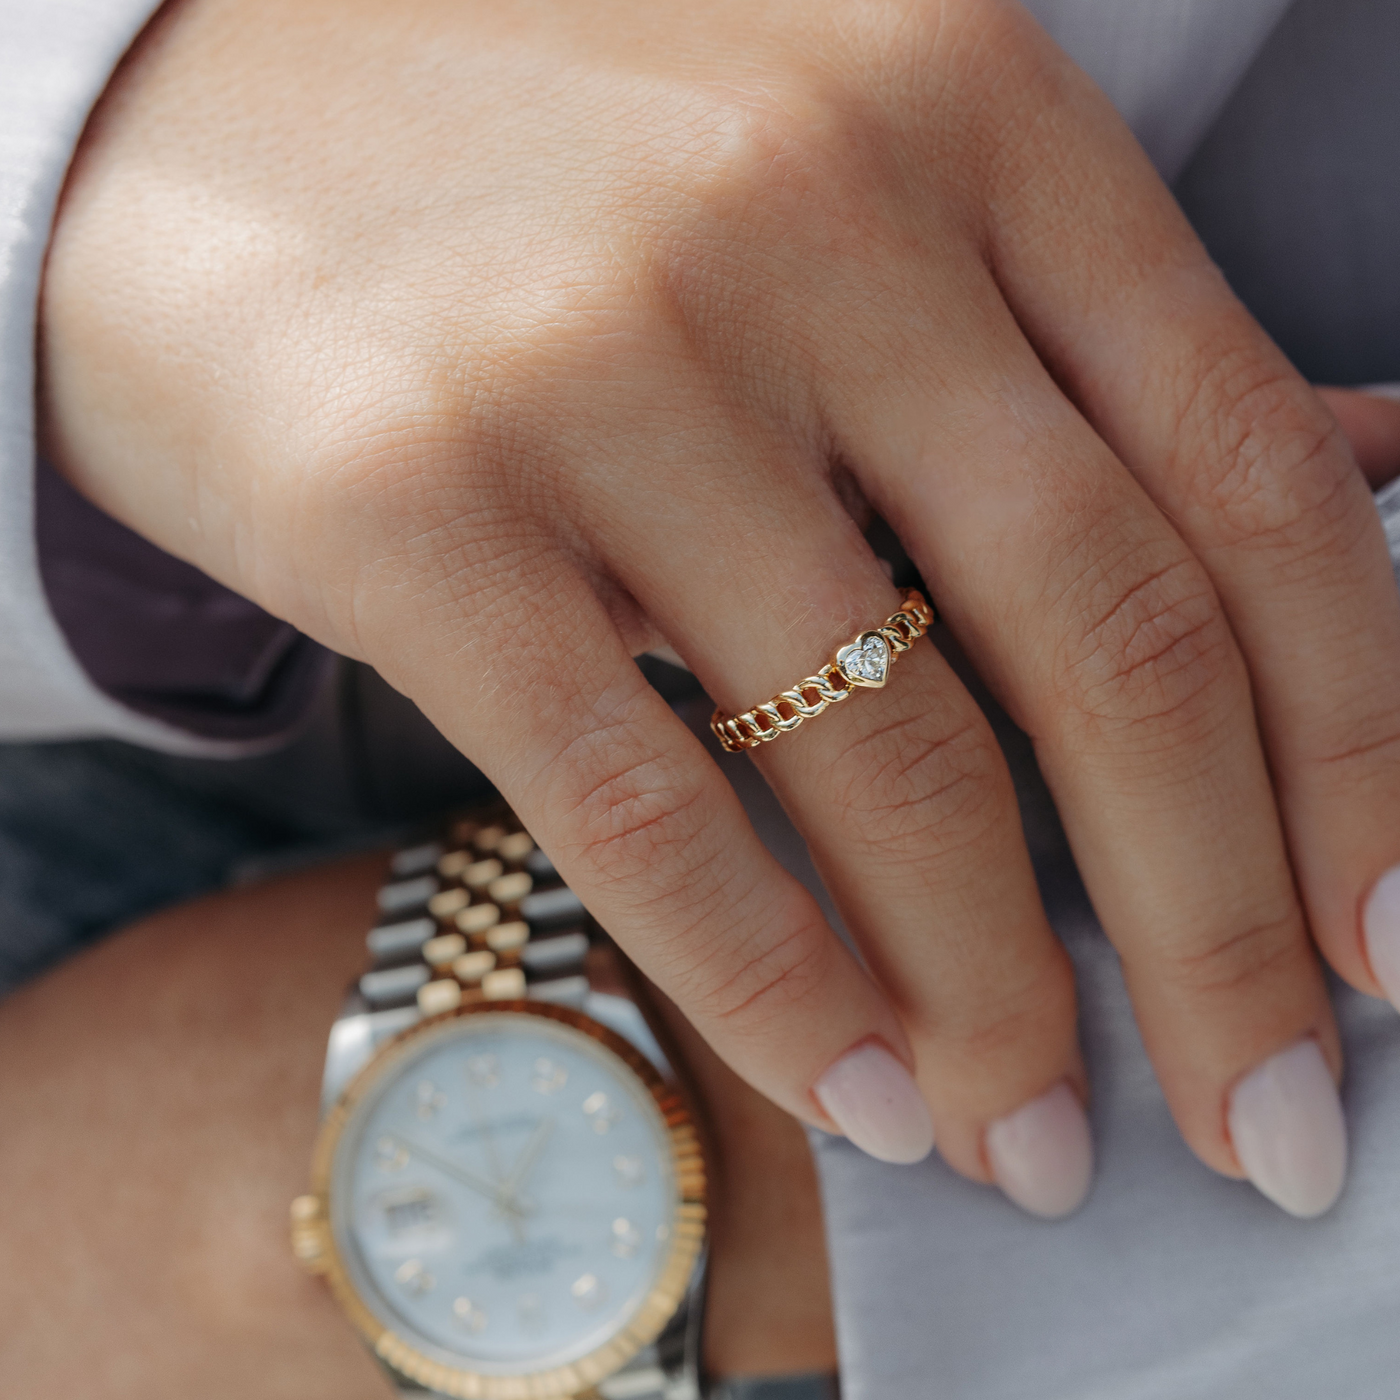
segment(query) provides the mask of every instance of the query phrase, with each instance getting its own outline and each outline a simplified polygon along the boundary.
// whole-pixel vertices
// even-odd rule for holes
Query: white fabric
[[[112,736],[172,752],[216,754],[243,750],[239,747],[199,740],[120,706],[94,687],[71,652],[46,603],[36,560],[33,521],[35,331],[37,300],[44,255],[63,178],[89,112],[124,52],[157,6],[157,0],[0,0],[0,740]]]
[[[1168,183],[1175,179],[1291,0],[1023,0],[1042,25],[1109,96]]]

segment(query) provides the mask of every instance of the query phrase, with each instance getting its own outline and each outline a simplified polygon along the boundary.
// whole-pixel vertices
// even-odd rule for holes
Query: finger
[[[565,561],[535,563],[535,588],[526,594],[441,585],[452,605],[430,595],[421,611],[437,636],[378,641],[384,655],[398,656],[426,713],[488,773],[592,912],[649,977],[665,990],[729,1064],[781,1107],[829,1131],[841,1131],[871,1154],[892,1161],[918,1161],[933,1145],[928,1114],[905,1065],[911,1056],[897,1015],[825,922],[813,898],[763,849],[735,796],[695,738],[644,680],[600,604]],[[453,659],[425,677],[418,661],[424,654]],[[462,615],[473,615],[472,632],[464,643],[458,635]],[[379,620],[386,630],[401,626],[400,615],[387,610]]]
[[[947,276],[976,299],[976,336],[901,341],[869,380],[848,374],[833,394],[838,439],[876,505],[910,548],[975,664],[1033,739],[1096,910],[1121,955],[1143,1035],[1177,1121],[1197,1154],[1220,1171],[1241,1174],[1225,1113],[1234,1084],[1303,1038],[1316,1038],[1334,1058],[1338,1047],[1325,990],[1294,892],[1243,666],[1208,578],[1190,550],[1046,375],[985,273],[945,266],[932,275],[901,269],[908,300],[934,306]],[[1289,1205],[1311,1209],[1334,1182]]]
[[[1048,178],[1003,187],[1019,212],[1004,235],[993,233],[996,272],[1029,335],[1056,375],[1175,525],[1211,577],[1247,663],[1295,870],[1314,936],[1337,972],[1364,991],[1381,992],[1363,936],[1363,907],[1378,879],[1400,863],[1400,602],[1376,512],[1344,439],[1316,396],[1231,294],[1142,156],[1118,127],[1124,150],[1110,176],[1103,163],[1068,155]],[[1111,118],[1099,100],[1087,95],[1060,104],[1064,121],[1082,131]],[[1056,237],[1025,237],[1030,219],[1054,217]],[[1374,934],[1400,954],[1400,920]],[[1090,236],[1095,256],[1064,257],[1063,250]],[[1110,207],[1117,213],[1108,238],[1099,216]]]
[[[1373,490],[1385,485],[1400,474],[1400,400],[1392,396],[1361,390],[1321,387],[1317,392],[1336,419],[1346,438],[1357,463]]]
[[[752,753],[802,834],[865,959],[902,1018],[944,1157],[970,1177],[999,1180],[1020,1204],[1044,1214],[1061,1215],[1078,1205],[1088,1187],[1091,1163],[1070,965],[1043,914],[1008,772],[986,719],[935,648],[925,640],[892,660],[884,689],[857,692]],[[687,530],[628,534],[609,561],[724,709],[741,711],[816,672],[838,647],[890,617],[901,600],[829,485],[773,441],[758,436],[715,444],[694,501],[667,501]],[[663,503],[634,486],[627,503],[635,519],[650,520]],[[600,481],[599,520],[625,516]],[[1055,1110],[1024,1112],[1048,1096]]]

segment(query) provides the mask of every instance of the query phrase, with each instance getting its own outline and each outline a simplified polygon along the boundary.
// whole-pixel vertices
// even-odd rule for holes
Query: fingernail
[[[986,1144],[996,1183],[1013,1202],[1034,1215],[1055,1219],[1070,1214],[1082,1204],[1092,1179],[1093,1149],[1087,1118],[1078,1099],[1064,1082],[988,1126]]]
[[[1400,865],[1385,872],[1377,881],[1367,901],[1363,914],[1363,930],[1371,968],[1388,999],[1400,1010]]]
[[[817,1100],[850,1141],[871,1156],[890,1163],[911,1164],[924,1159],[933,1148],[934,1132],[926,1105],[911,1075],[889,1051],[873,1041],[853,1048],[830,1066],[813,1088]]]
[[[1229,1100],[1228,1125],[1235,1152],[1250,1181],[1259,1191],[1290,1214],[1306,1218],[1322,1214],[1336,1201],[1345,1179],[1347,1159],[1346,1129],[1340,1101],[1329,1070],[1317,1043],[1309,1038],[1271,1057],[1237,1084]]]

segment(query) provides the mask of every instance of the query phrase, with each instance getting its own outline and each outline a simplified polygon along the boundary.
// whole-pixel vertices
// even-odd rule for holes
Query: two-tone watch
[[[643,1014],[629,967],[508,809],[497,807],[454,822],[444,838],[399,853],[379,897],[380,919],[367,938],[373,967],[359,979],[330,1033],[311,1192],[292,1203],[292,1247],[307,1270],[324,1275],[336,1299],[404,1394],[432,1392],[474,1400],[598,1396],[605,1400],[695,1400],[699,1395],[699,1348],[704,1280],[706,1169],[702,1145],[672,1065]]]

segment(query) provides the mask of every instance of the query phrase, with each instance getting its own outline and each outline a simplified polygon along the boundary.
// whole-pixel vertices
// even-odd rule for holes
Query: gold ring
[[[906,589],[901,608],[876,629],[861,633],[854,641],[838,649],[828,664],[787,690],[741,714],[729,716],[716,709],[710,726],[725,751],[735,753],[766,743],[849,697],[858,688],[883,688],[894,659],[913,645],[936,620],[936,613],[917,589]]]

